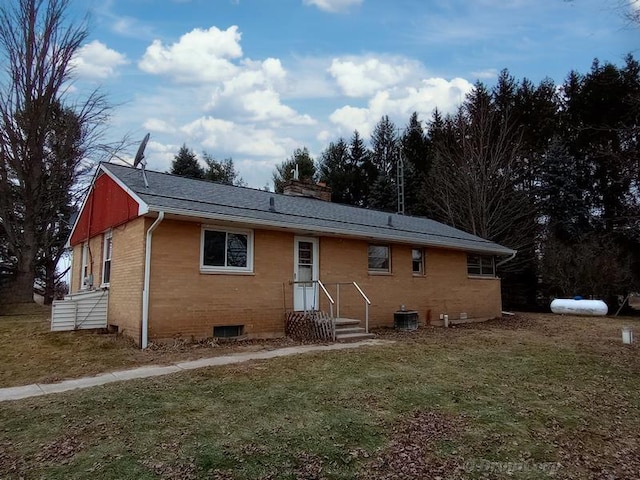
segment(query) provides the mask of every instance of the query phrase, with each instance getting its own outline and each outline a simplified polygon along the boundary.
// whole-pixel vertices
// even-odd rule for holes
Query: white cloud
[[[321,10],[332,13],[342,12],[347,11],[350,7],[355,6],[361,5],[363,0],[303,0],[303,4],[309,6],[315,6]]]
[[[208,116],[197,119],[181,127],[182,132],[200,143],[203,147],[214,150],[261,157],[273,157],[284,159],[288,151],[287,147],[288,141],[277,137],[274,131],[270,129],[260,129],[248,124],[241,124]]]
[[[286,72],[278,59],[269,58],[261,62],[246,60],[242,64],[243,69],[235,76],[223,82],[221,87],[215,89],[211,96],[210,102],[205,106],[206,110],[222,109],[244,116],[251,122],[270,122],[279,124],[311,125],[316,122],[308,115],[300,115],[292,108],[282,103],[279,91],[285,87]]]
[[[377,58],[353,58],[344,60],[334,58],[328,70],[346,95],[353,97],[361,97],[370,95],[379,90],[401,83],[421,68],[418,64],[404,59],[393,59],[389,61],[383,61]]]
[[[152,132],[163,133],[171,134],[176,132],[176,128],[166,121],[156,118],[150,118],[145,120],[143,124],[144,129]]]
[[[240,44],[240,34],[236,25],[222,31],[216,27],[212,27],[207,30],[195,29],[181,36],[179,42],[164,46],[161,40],[154,40],[145,53],[138,66],[147,73],[168,75],[178,82],[185,83],[197,83],[223,80],[232,77],[238,71],[238,67],[229,60],[243,56]]]
[[[383,115],[387,115],[404,123],[415,110],[424,121],[428,119],[436,107],[443,113],[453,112],[462,101],[467,93],[473,89],[473,85],[465,79],[455,78],[449,81],[442,78],[429,78],[423,80],[418,85],[379,91],[370,98],[366,107],[357,107],[348,105],[335,110],[330,116],[330,121],[337,126],[340,134],[348,135],[356,128],[364,137],[369,136],[375,126]]]
[[[285,90],[287,73],[278,58],[268,58],[262,61],[257,61],[242,57],[242,50],[240,44],[241,35],[235,25],[223,31],[215,27],[206,30],[196,29],[182,36],[177,43],[165,46],[160,40],[155,40],[147,49],[139,64],[140,68],[149,73],[167,75],[179,83],[190,83],[206,94],[208,100],[197,105],[200,111],[208,112],[215,111],[217,117],[222,113],[229,116],[242,117],[245,121],[258,122],[274,122],[278,124],[310,125],[316,122],[309,116],[299,114],[293,109],[281,102],[280,91]]]
[[[103,79],[113,76],[116,72],[117,67],[128,64],[129,62],[125,55],[107,47],[104,43],[94,40],[80,48],[77,54],[72,60],[71,64],[78,76],[86,78],[99,79]]]
[[[281,103],[279,96],[275,91],[269,89],[265,90],[248,92],[243,95],[241,100],[245,110],[251,113],[251,121],[280,121],[286,123],[291,123],[301,125],[311,125],[316,122],[308,115],[299,115],[291,108]]]
[[[498,70],[494,68],[489,68],[484,70],[476,71],[471,72],[471,74],[474,78],[479,79],[492,79],[497,78],[498,74]]]
[[[371,111],[366,108],[360,108],[347,105],[336,110],[330,115],[330,121],[337,125],[340,129],[342,133],[347,133],[357,129],[362,136],[368,136],[372,130],[372,126],[375,122],[375,120],[371,118]]]

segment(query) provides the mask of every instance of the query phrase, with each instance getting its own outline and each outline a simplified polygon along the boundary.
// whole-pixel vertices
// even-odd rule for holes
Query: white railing
[[[325,285],[336,286],[336,299],[335,301],[326,288],[324,283],[319,280],[314,280],[312,281],[295,281],[289,282],[293,285],[302,285],[303,291],[303,308],[306,313],[308,311],[307,304],[307,288],[314,288],[314,307],[318,307],[315,296],[317,290],[314,284],[317,284],[329,301],[330,312],[330,316],[332,320],[333,328],[335,332],[335,318],[340,318],[340,286],[343,285],[353,286],[363,299],[365,308],[365,332],[369,334],[369,307],[372,303],[359,285],[355,281],[351,282],[336,282],[328,283]],[[336,314],[334,317],[334,304],[336,308]]]
[[[327,285],[336,286],[336,316],[340,319],[340,286],[353,286],[357,291],[360,295],[364,301],[365,311],[365,332],[369,334],[369,305],[371,305],[371,302],[367,296],[363,291],[359,285],[354,281],[352,282],[341,282],[327,283]]]

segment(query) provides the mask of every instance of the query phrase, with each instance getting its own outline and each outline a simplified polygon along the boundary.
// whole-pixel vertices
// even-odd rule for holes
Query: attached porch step
[[[360,327],[360,320],[356,319],[342,318],[338,318],[335,320],[336,332],[336,341],[343,342],[354,342],[368,339],[375,338],[375,335],[370,333],[366,333],[365,328]]]

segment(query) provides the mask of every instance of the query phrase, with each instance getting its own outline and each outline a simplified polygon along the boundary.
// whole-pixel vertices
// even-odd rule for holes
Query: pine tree
[[[369,205],[373,208],[386,211],[396,211],[398,206],[397,187],[396,179],[397,173],[397,165],[400,152],[400,143],[397,134],[397,129],[393,122],[385,114],[375,127],[371,137],[371,160],[376,173],[371,188],[369,198]]]
[[[404,168],[405,213],[411,215],[424,215],[426,211],[424,204],[425,185],[426,179],[430,172],[432,160],[431,146],[416,112],[414,112],[411,116],[408,124],[404,132],[401,140]]]
[[[397,162],[399,141],[395,124],[385,114],[374,128],[371,138],[371,159],[379,175],[383,175],[390,176],[394,173]]]
[[[170,173],[172,174],[195,179],[203,179],[205,175],[204,169],[200,166],[197,158],[194,152],[189,149],[184,143],[178,152],[174,157]]]
[[[353,184],[352,188],[353,204],[362,207],[368,207],[371,187],[377,174],[376,170],[371,159],[371,152],[367,149],[363,140],[356,129],[352,136],[349,147],[349,157],[354,173],[352,178]]]
[[[218,162],[213,156],[204,151],[203,156],[204,160],[207,165],[203,178],[207,180],[229,185],[242,186],[246,186],[246,184],[235,168],[234,163],[232,158],[228,158]]]
[[[305,147],[296,149],[291,157],[278,165],[273,173],[274,191],[277,193],[283,193],[285,183],[293,178],[293,173],[297,165],[298,168],[299,180],[312,182],[316,180],[317,174],[316,165],[307,148]]]
[[[349,146],[342,137],[336,142],[331,142],[327,148],[322,152],[319,162],[319,177],[320,181],[325,182],[332,190],[332,201],[338,203],[349,204],[353,205],[355,201],[353,191],[355,169],[353,167],[349,153]]]

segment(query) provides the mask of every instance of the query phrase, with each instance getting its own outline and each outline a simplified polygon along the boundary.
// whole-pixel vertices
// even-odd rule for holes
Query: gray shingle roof
[[[108,171],[147,204],[150,210],[204,218],[231,221],[259,226],[268,226],[321,234],[330,234],[426,246],[443,247],[496,255],[511,255],[513,250],[430,219],[395,214],[332,203],[310,198],[296,197],[243,187],[238,187],[180,177],[164,173],[146,171],[149,187],[145,187],[141,170],[114,164],[102,164],[101,168]],[[275,211],[270,211],[270,198],[274,201]]]

